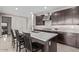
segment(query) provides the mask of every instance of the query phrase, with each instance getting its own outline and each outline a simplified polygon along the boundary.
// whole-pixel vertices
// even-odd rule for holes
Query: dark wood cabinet
[[[51,16],[52,24],[52,25],[56,25],[58,23],[57,16],[57,14],[56,16],[54,12]]]
[[[64,35],[63,34],[65,33],[56,33],[58,34],[57,38],[57,42],[64,44],[65,44]]]
[[[77,25],[78,24],[79,26],[79,7],[74,7],[76,8],[71,8],[63,10],[57,11],[53,13],[52,14],[50,19],[52,20],[52,25]],[[45,24],[45,20],[44,22],[43,19],[44,15],[40,15],[42,16],[36,16],[36,25],[44,25]]]
[[[48,41],[49,45],[49,52],[56,52],[57,50],[57,37],[53,37],[55,38],[50,39],[49,43]],[[53,41],[53,39],[54,39],[54,40]]]
[[[79,34],[77,34],[76,39],[76,47],[79,48]]]
[[[57,24],[61,25],[62,24],[63,26],[64,22],[64,18],[65,20],[64,15],[65,17],[64,12],[64,10],[57,12],[58,14],[56,18],[57,18],[58,23]]]
[[[54,13],[53,14],[51,17],[52,18],[52,22],[55,26],[55,24],[58,25],[56,24],[61,25],[71,25],[73,20],[73,14],[72,9],[68,9],[64,10],[58,11]]]
[[[56,40],[60,43],[65,44],[71,46],[76,47],[76,34],[74,33],[62,33],[64,32],[60,33],[62,32],[58,33],[59,35],[58,36],[58,40]]]
[[[75,25],[79,24],[79,7],[77,7],[72,10],[73,14],[73,24]]]
[[[76,34],[74,33],[66,33],[65,32],[64,37],[65,44],[75,47],[76,45]]]
[[[44,15],[40,15],[42,16],[36,16],[36,25],[45,25],[45,21],[43,21],[43,19]]]
[[[64,24],[64,11],[60,11],[53,13],[51,16],[52,24],[55,25],[55,24],[58,25]]]
[[[64,9],[64,16],[65,14],[64,18],[66,18],[64,20],[66,25],[72,25],[73,17],[72,9],[66,9],[65,11]]]
[[[52,12],[51,18],[53,26],[54,25],[58,25],[56,24],[61,25],[77,25],[78,24],[79,26],[79,7],[74,7],[76,8],[71,8],[59,11],[57,11],[53,13]]]
[[[62,33],[60,32],[58,36],[57,42],[67,45],[74,47],[79,48],[79,33]],[[60,35],[60,33],[61,33],[61,34]]]

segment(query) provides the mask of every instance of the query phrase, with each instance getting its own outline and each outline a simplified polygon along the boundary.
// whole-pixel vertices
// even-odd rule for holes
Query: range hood
[[[50,18],[51,14],[49,13],[48,13],[44,15],[43,20],[43,21],[47,21],[51,19]]]

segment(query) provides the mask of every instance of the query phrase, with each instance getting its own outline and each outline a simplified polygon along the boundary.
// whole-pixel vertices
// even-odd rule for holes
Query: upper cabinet
[[[64,10],[55,12],[51,15],[52,23],[53,24],[62,25],[60,24],[65,24],[65,15]]]
[[[52,24],[55,25],[58,23],[57,17],[54,12],[51,16]]]
[[[64,9],[66,10],[57,11],[53,13],[52,14],[50,17],[50,18],[52,21],[52,25],[79,25],[79,7],[72,7],[74,8]],[[44,15],[40,15],[42,16],[36,16],[36,25],[44,25],[45,23],[44,19],[43,21]]]
[[[72,9],[73,11],[72,10],[73,14],[73,24],[79,24],[79,7],[76,7]]]
[[[68,9],[64,10],[64,20],[66,25],[72,25],[73,18],[73,14],[72,9]]]
[[[51,16],[52,20],[52,24],[63,25],[68,24],[72,24],[72,22],[73,18],[72,20],[73,15],[71,11],[71,9],[65,9],[67,10],[58,11],[52,14],[54,15]]]
[[[40,15],[42,16],[36,16],[36,25],[45,25],[45,21],[43,21],[43,19],[44,15]]]
[[[79,7],[73,7],[75,8],[64,9],[66,10],[57,11],[53,13],[52,13],[51,17],[52,23],[53,25],[57,24],[55,25],[75,25],[79,24]]]
[[[65,23],[64,20],[64,11],[63,10],[58,12],[57,13],[57,17],[56,17],[58,21],[58,24],[64,24]]]

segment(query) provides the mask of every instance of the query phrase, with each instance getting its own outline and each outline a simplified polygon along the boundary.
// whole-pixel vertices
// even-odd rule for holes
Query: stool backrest
[[[19,36],[19,31],[17,30],[15,30],[16,37],[19,42],[20,37]]]
[[[32,43],[30,35],[30,33],[24,33],[24,36],[25,48],[29,50],[30,51],[32,51]]]
[[[15,39],[14,33],[12,29],[11,30],[12,38]]]

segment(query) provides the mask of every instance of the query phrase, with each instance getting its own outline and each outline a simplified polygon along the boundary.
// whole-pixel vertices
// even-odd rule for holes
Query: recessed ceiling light
[[[18,8],[15,9],[18,10]]]
[[[57,13],[53,14],[56,16],[59,14]]]
[[[45,5],[44,9],[46,10],[47,8]]]
[[[33,12],[30,12],[30,14],[33,14]]]

